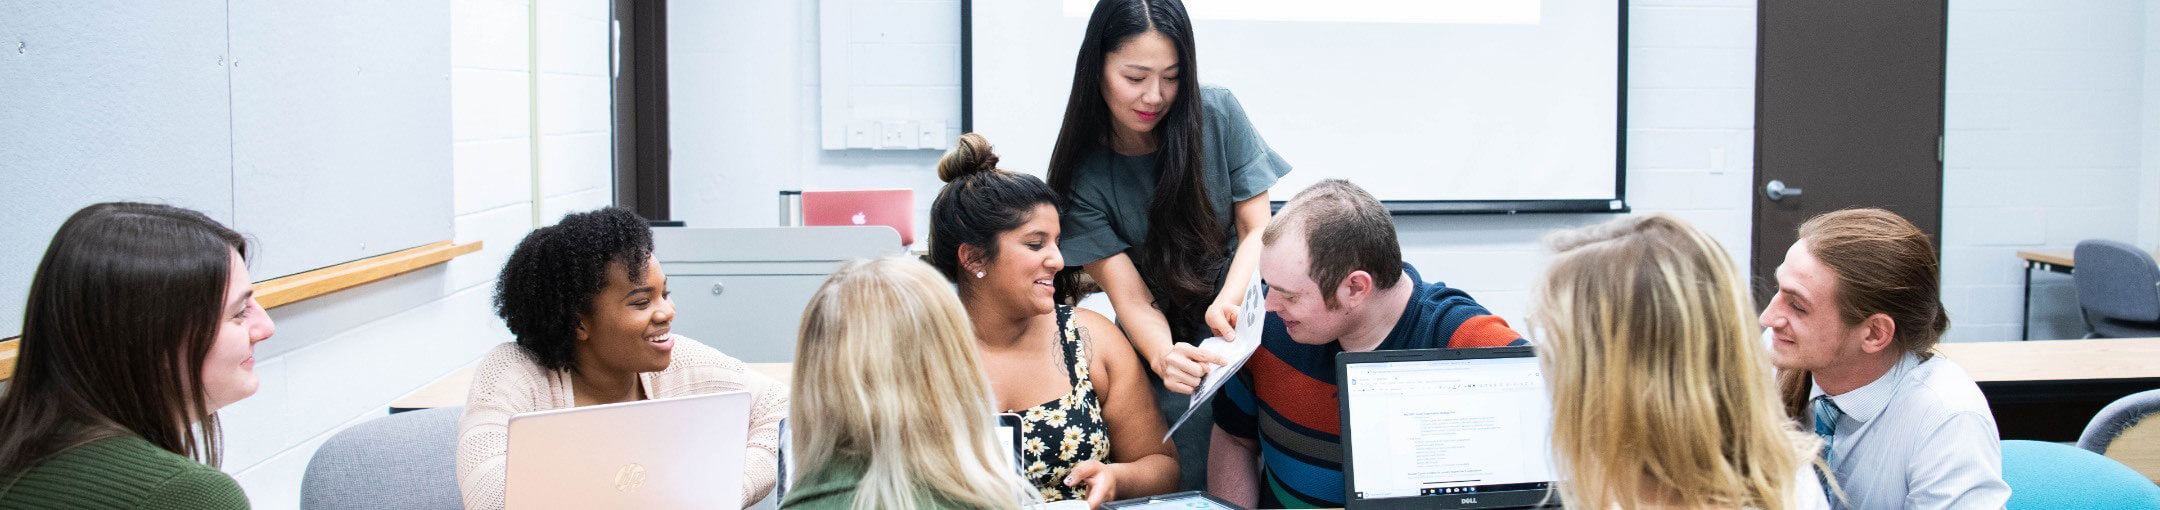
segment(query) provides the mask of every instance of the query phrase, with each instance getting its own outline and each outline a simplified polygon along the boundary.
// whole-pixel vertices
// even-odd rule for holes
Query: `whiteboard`
[[[1507,212],[1529,210],[1623,211],[1624,0],[1339,0],[1323,2],[1280,0],[1186,0],[1194,24],[1201,82],[1231,89],[1265,140],[1295,168],[1270,191],[1278,202],[1322,178],[1343,178],[1359,184],[1400,212]],[[966,128],[990,139],[1006,168],[1044,175],[1070,90],[1074,61],[1093,0],[967,1],[963,96]]]
[[[11,129],[0,130],[0,231],[0,260],[0,337],[17,335],[32,274],[59,224],[84,205],[111,200],[149,201],[196,209],[252,238],[252,276],[258,281],[452,238],[447,6],[429,2],[287,2],[236,0],[229,6],[182,2],[34,1],[0,3],[0,92],[0,113]]]

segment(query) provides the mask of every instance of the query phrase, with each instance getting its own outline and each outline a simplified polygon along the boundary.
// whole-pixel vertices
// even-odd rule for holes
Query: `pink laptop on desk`
[[[913,245],[913,189],[887,189],[882,190],[824,191],[804,191],[801,195],[801,211],[804,226],[886,225],[897,231],[903,245]]]

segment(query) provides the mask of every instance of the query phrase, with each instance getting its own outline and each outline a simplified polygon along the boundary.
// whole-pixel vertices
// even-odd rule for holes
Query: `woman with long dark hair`
[[[55,234],[35,272],[28,297],[15,376],[0,402],[0,508],[248,508],[246,497],[233,479],[219,471],[220,437],[216,411],[255,393],[259,381],[253,371],[253,345],[273,335],[275,326],[253,297],[246,266],[247,244],[242,236],[195,211],[164,205],[119,202],[90,205],[69,217]]]
[[[1120,322],[1150,367],[1170,390],[1190,394],[1213,357],[1191,346],[1209,333],[1228,337],[1248,279],[1258,264],[1260,243],[1256,241],[1270,216],[1267,189],[1291,168],[1258,135],[1230,90],[1200,84],[1190,20],[1178,0],[1102,0],[1092,12],[1077,59],[1073,86],[1048,172],[1050,186],[1067,206],[1061,238],[1069,264],[1082,267],[1111,298]],[[1061,292],[1073,293],[1074,285],[1059,285]]]
[[[1151,373],[1160,380],[1159,406],[1168,417],[1184,410],[1186,399],[1175,394],[1191,393],[1219,358],[1194,346],[1208,334],[1231,338],[1236,312],[1260,260],[1261,236],[1271,214],[1267,190],[1291,167],[1262,140],[1229,90],[1201,84],[1191,23],[1179,0],[1102,0],[1091,14],[1078,52],[1071,91],[1048,171],[1049,184],[1063,205],[1061,246],[1068,266],[1082,268],[1110,298],[1117,320]],[[1204,459],[1209,418],[1205,407],[1175,437],[1183,459]],[[1072,302],[1079,294],[1075,270],[1058,275],[1059,301]],[[1180,486],[1197,487],[1199,461],[1188,462]]]

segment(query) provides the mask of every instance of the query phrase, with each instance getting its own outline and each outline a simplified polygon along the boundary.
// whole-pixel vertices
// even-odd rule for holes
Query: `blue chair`
[[[2004,481],[2013,491],[2008,503],[2008,509],[2043,509],[2076,508],[2093,510],[2116,509],[2160,509],[2160,486],[2120,463],[2096,453],[2064,444],[2026,440],[2003,440],[2001,444]]]
[[[403,412],[365,422],[339,432],[326,441],[309,460],[302,483],[301,508],[309,510],[379,509],[462,509],[463,503],[456,478],[457,424],[464,407],[448,407]]]
[[[2116,241],[2095,239],[2078,242],[2073,255],[2076,266],[2072,274],[2082,312],[2088,329],[2088,338],[2160,337],[2160,266],[2150,254],[2134,246]]]

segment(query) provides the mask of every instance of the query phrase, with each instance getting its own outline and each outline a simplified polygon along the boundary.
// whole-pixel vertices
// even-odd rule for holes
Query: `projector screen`
[[[1319,179],[1343,177],[1368,189],[1397,212],[1626,211],[1623,180],[1625,0],[1185,0],[1193,21],[1201,83],[1230,88],[1263,138],[1295,168],[1269,192],[1278,203]],[[1071,88],[1074,62],[1094,0],[963,0],[963,129],[981,134],[994,144],[1004,168],[1044,175]]]

